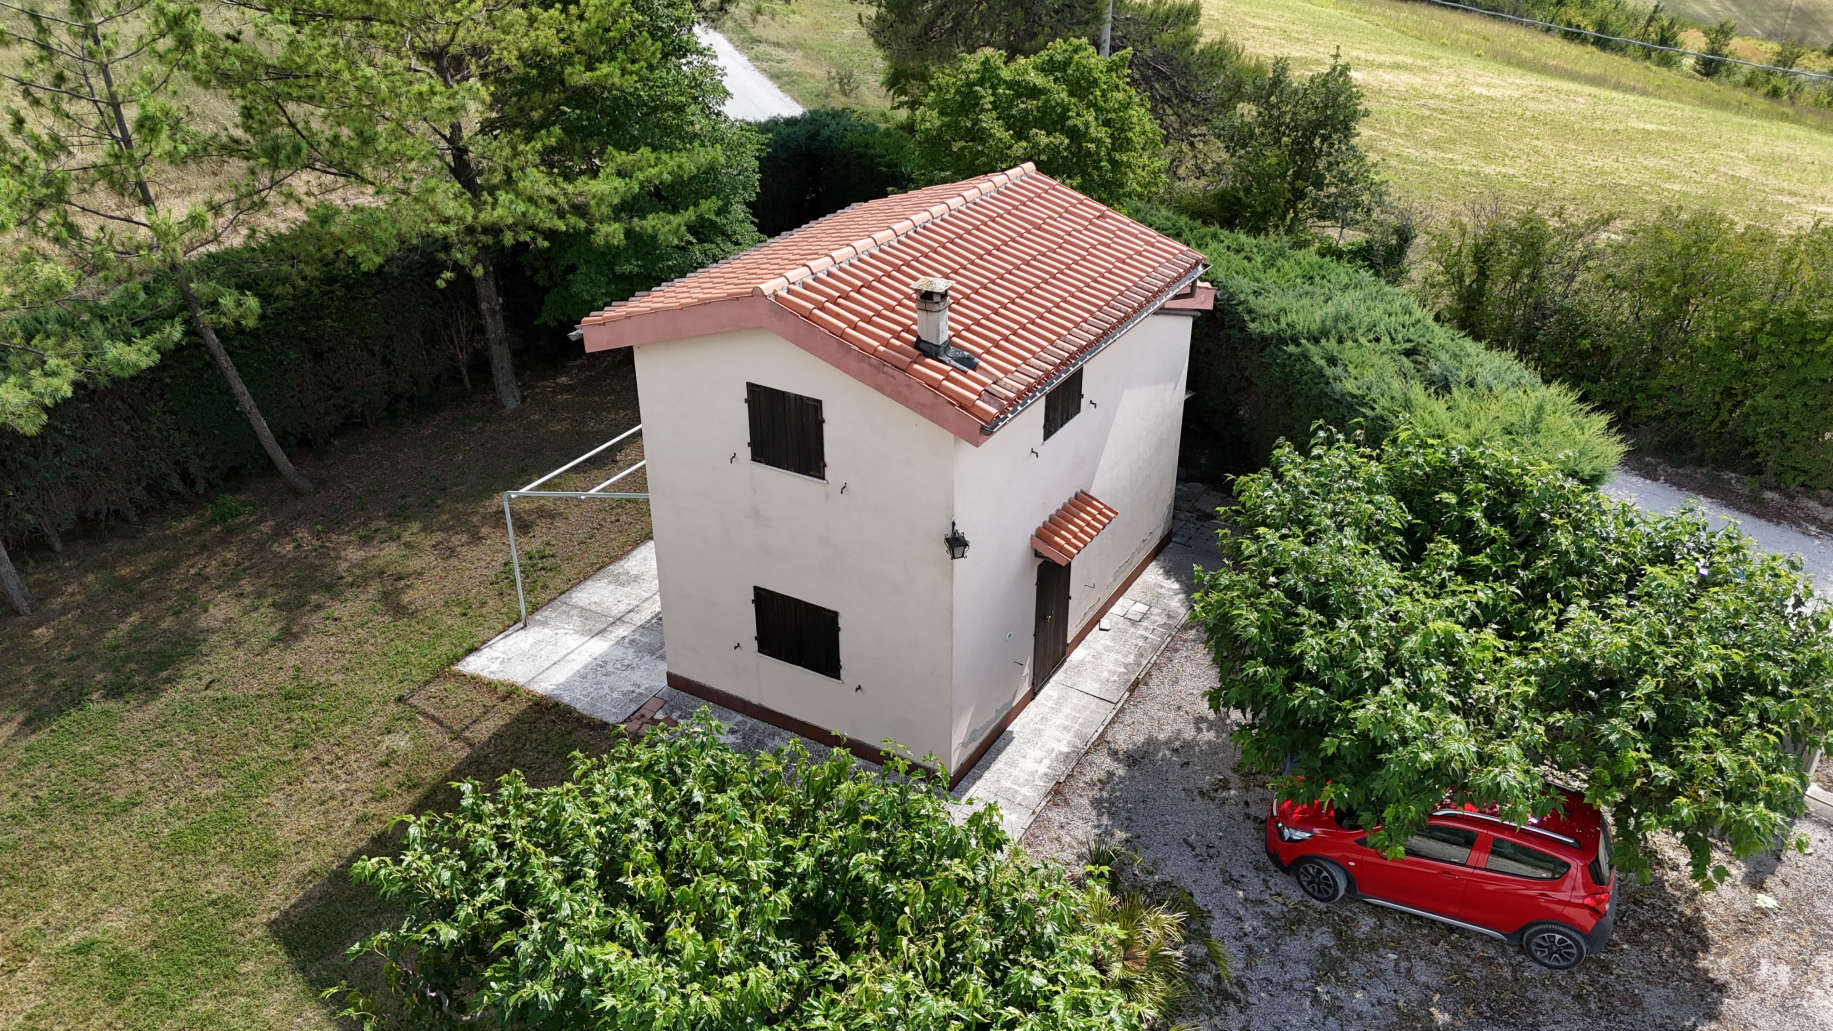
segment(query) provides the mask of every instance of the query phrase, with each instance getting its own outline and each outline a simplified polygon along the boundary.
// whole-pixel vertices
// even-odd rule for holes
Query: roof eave
[[[1053,387],[1082,367],[1146,318],[1159,312],[1175,296],[1193,283],[1211,267],[1200,260],[1193,269],[1180,277],[1153,299],[1078,356],[1057,369],[1048,379],[1036,385],[1029,394],[990,422],[982,425],[980,431],[983,435],[990,436],[1012,421],[1023,411],[1046,396]]]

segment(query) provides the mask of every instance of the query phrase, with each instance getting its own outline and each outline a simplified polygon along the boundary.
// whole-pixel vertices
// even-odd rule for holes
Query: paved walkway
[[[526,627],[512,627],[457,664],[460,671],[515,683],[609,723],[625,723],[642,708],[645,718],[685,720],[703,706],[728,728],[727,741],[745,750],[766,750],[785,744],[796,735],[667,687],[660,604],[653,543],[648,542],[531,614]],[[1050,793],[1112,717],[1188,615],[1192,566],[1215,564],[1214,522],[1182,513],[1171,545],[1147,568],[956,789],[959,814],[996,801],[1005,827],[1016,838],[1022,835]],[[805,741],[813,754],[826,754],[825,746]]]

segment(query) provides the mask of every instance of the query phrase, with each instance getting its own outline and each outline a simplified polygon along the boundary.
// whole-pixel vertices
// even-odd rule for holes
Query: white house
[[[1192,314],[1210,304],[1201,255],[1024,166],[1004,173],[860,203],[582,320],[586,351],[634,347],[670,681],[675,688],[818,739],[837,733],[866,755],[887,739],[964,774],[1164,543],[1169,532]]]

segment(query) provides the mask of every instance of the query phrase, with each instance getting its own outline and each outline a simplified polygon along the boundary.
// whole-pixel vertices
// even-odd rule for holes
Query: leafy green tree
[[[884,86],[902,106],[915,108],[924,98],[934,71],[963,55],[989,47],[1012,57],[1036,54],[1053,41],[1075,37],[1092,40],[1098,30],[1100,11],[1096,0],[1022,0],[989,4],[980,0],[856,0],[873,10],[860,18],[885,63]]]
[[[132,374],[149,366],[189,332],[196,335],[217,366],[265,454],[291,487],[308,492],[313,486],[285,455],[216,332],[219,326],[249,323],[260,310],[254,297],[227,287],[199,265],[199,256],[250,236],[254,222],[278,201],[288,200],[302,160],[295,150],[263,147],[216,115],[218,99],[200,83],[211,67],[210,38],[195,4],[134,0],[24,0],[0,8],[0,39],[9,53],[4,79],[14,87],[0,132],[0,226],[5,228],[4,273],[0,273],[0,425],[29,434],[42,426],[46,407],[67,397],[76,383]]]
[[[1432,240],[1425,277],[1426,293],[1433,298],[1438,317],[1478,339],[1502,347],[1516,355],[1534,355],[1544,340],[1568,338],[1573,332],[1574,299],[1602,258],[1606,234],[1616,218],[1608,214],[1581,216],[1557,210],[1549,216],[1532,209],[1510,212],[1493,207],[1473,209],[1470,218],[1452,222]]]
[[[1130,51],[1129,79],[1149,103],[1154,116],[1166,135],[1171,175],[1174,181],[1199,181],[1216,175],[1226,159],[1217,130],[1218,114],[1233,111],[1256,80],[1267,72],[1263,65],[1244,56],[1241,48],[1226,38],[1206,35],[1202,25],[1202,4],[1196,0],[1131,0],[1115,4],[1112,47]]]
[[[406,911],[399,922],[352,947],[351,957],[379,957],[394,1007],[421,1026],[549,1028],[775,1027],[843,1031],[873,1028],[1125,1029],[1151,1025],[1175,984],[1161,959],[1135,965],[1132,948],[1175,953],[1183,941],[1177,915],[1117,905],[1101,883],[1074,884],[1061,869],[1014,854],[993,813],[983,810],[955,825],[942,782],[893,759],[883,773],[867,771],[842,750],[815,761],[796,743],[757,757],[732,751],[704,711],[692,723],[633,744],[621,738],[603,759],[577,758],[571,781],[538,790],[512,772],[490,790],[466,781],[454,812],[409,819],[400,855],[362,858],[352,876]],[[351,1012],[372,1027],[391,1026],[376,1002],[353,994]]]
[[[1809,49],[1804,41],[1797,39],[1786,39],[1776,44],[1772,53],[1770,63],[1782,69],[1794,69],[1806,55]]]
[[[1056,41],[1035,56],[1009,59],[989,47],[933,72],[928,93],[912,117],[919,174],[936,183],[1003,169],[1030,160],[1042,171],[1104,203],[1115,204],[1152,194],[1164,186],[1166,174],[1162,135],[1146,103],[1128,82],[1128,53],[1102,59],[1085,39]]]
[[[1222,567],[1201,575],[1195,611],[1220,670],[1209,704],[1245,714],[1234,735],[1246,763],[1270,771],[1290,757],[1294,768],[1274,782],[1283,797],[1320,796],[1365,815],[1375,847],[1396,849],[1444,798],[1498,805],[1505,819],[1524,822],[1557,804],[1543,770],[1581,782],[1586,800],[1608,810],[1621,842],[1619,866],[1646,871],[1651,836],[1674,832],[1689,852],[1694,878],[1710,885],[1727,876],[1710,858],[1715,840],[1746,856],[1777,844],[1806,803],[1803,750],[1824,742],[1833,719],[1833,611],[1815,604],[1798,559],[1763,555],[1735,528],[1714,531],[1698,512],[1652,518],[1521,456],[1480,446],[1452,446],[1404,429],[1375,451],[1324,433],[1304,452],[1283,444],[1268,470],[1239,478]]]
[[[1731,20],[1723,20],[1705,30],[1705,43],[1704,56],[1696,59],[1696,70],[1704,77],[1717,77],[1728,67],[1725,61],[1712,59],[1729,57],[1729,45],[1736,35],[1737,23]]]
[[[1228,228],[1251,232],[1300,231],[1318,223],[1348,225],[1374,212],[1385,198],[1385,188],[1359,141],[1360,123],[1368,112],[1346,64],[1335,60],[1329,69],[1301,79],[1294,78],[1285,60],[1280,60],[1247,88],[1242,104],[1220,117],[1217,130],[1226,157],[1218,185],[1194,198],[1187,206],[1190,213]]]
[[[616,247],[640,236],[638,250],[692,246],[707,231],[750,238],[740,193],[755,177],[750,137],[733,129],[717,109],[725,94],[715,65],[690,34],[695,8],[685,0],[585,0],[565,5],[529,0],[260,0],[265,14],[243,47],[237,77],[246,120],[266,136],[306,148],[318,170],[358,183],[383,203],[355,210],[359,257],[373,262],[406,239],[439,238],[472,280],[497,396],[505,409],[520,406],[495,254],[503,248],[569,237],[573,272],[590,262],[596,247]],[[570,273],[549,267],[550,284]],[[737,188],[707,189],[723,177]]]

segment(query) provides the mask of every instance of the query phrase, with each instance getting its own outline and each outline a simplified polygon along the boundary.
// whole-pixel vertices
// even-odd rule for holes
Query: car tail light
[[[1314,836],[1313,832],[1305,831],[1289,827],[1276,819],[1275,826],[1277,835],[1282,842],[1293,842],[1307,840]]]
[[[1601,917],[1607,913],[1609,905],[1610,896],[1608,892],[1594,892],[1586,895],[1582,901],[1585,906]]]

